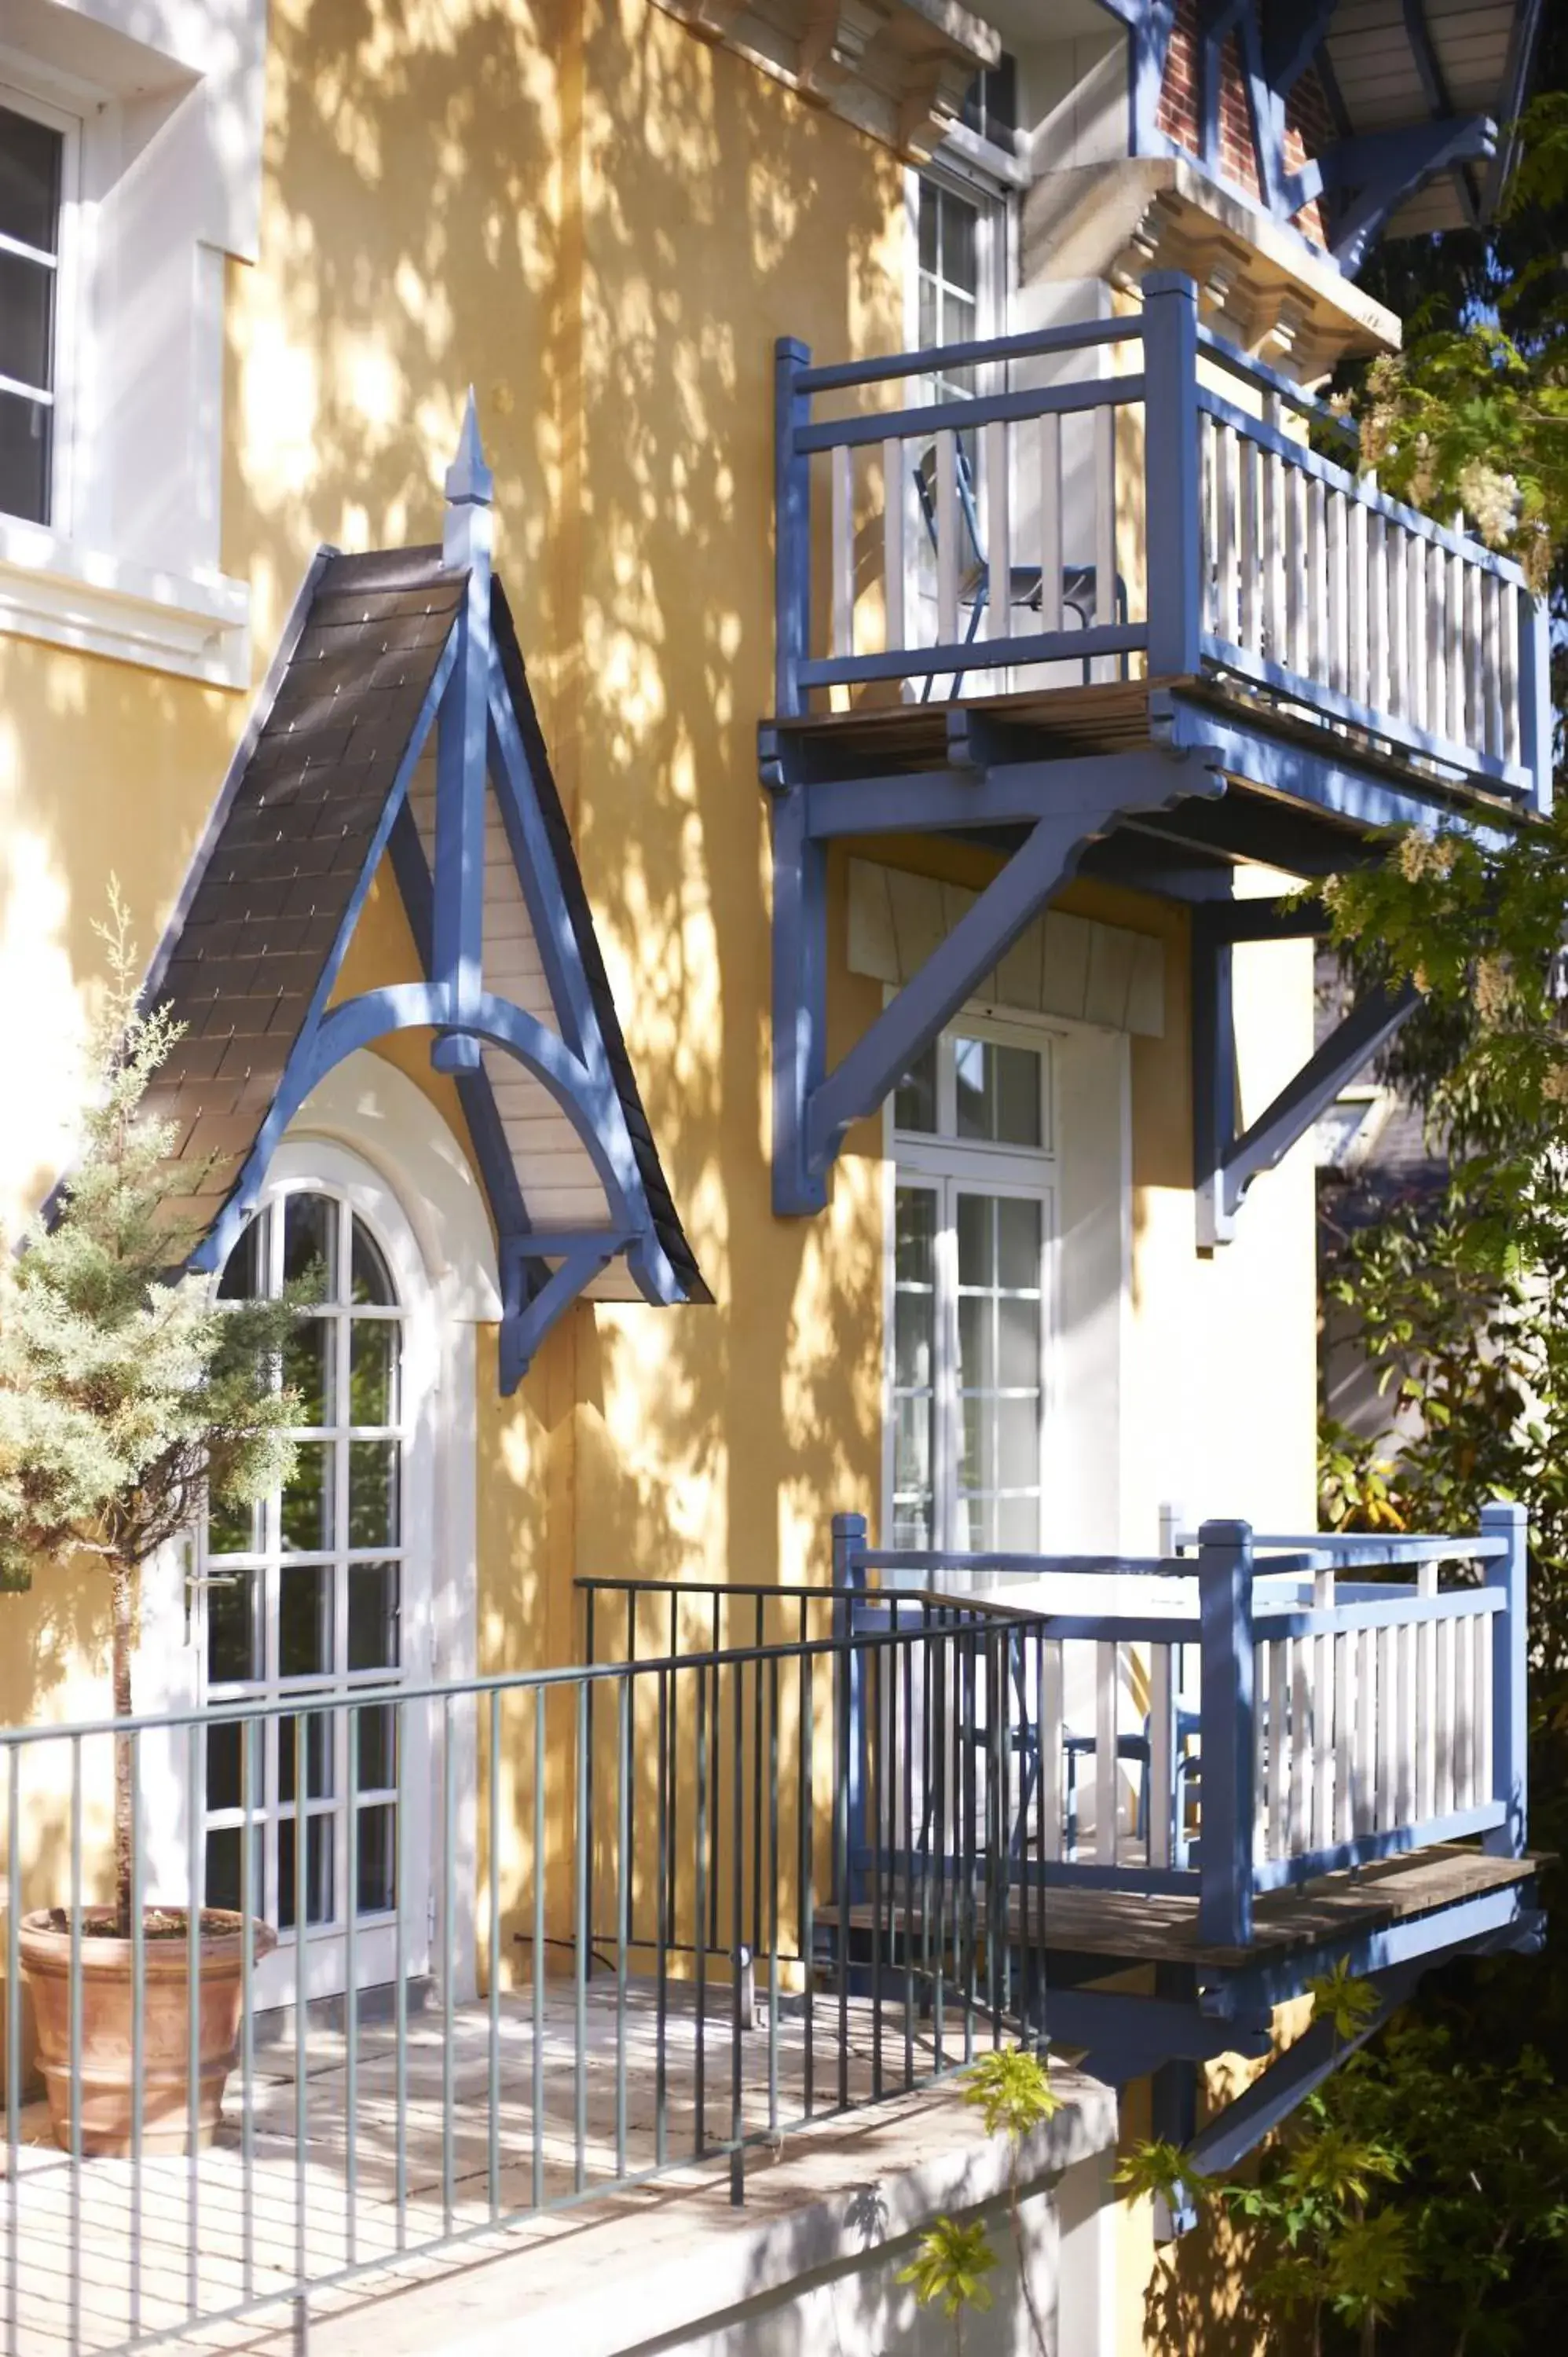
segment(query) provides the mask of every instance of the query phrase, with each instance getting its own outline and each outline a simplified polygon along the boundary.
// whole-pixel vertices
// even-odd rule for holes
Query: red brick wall
[[[1200,147],[1199,112],[1200,75],[1196,0],[1178,0],[1156,119],[1157,126],[1176,144],[1197,157]],[[1225,43],[1221,57],[1219,175],[1258,203],[1262,201],[1251,119],[1238,38],[1234,34]],[[1333,134],[1326,105],[1314,72],[1302,76],[1287,102],[1285,135],[1286,166],[1293,170],[1327,144]],[[1319,208],[1315,201],[1296,217],[1298,226],[1319,244],[1325,242]]]

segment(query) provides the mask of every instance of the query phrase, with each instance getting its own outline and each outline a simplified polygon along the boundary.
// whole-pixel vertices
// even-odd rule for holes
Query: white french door
[[[1030,1553],[1043,1546],[1051,1284],[1057,1220],[1049,1042],[1008,1035],[1001,1027],[971,1025],[943,1037],[899,1087],[895,1110],[895,1161],[888,1380],[890,1531],[894,1546]]]
[[[285,1376],[305,1403],[295,1471],[287,1485],[251,1508],[209,1518],[194,1612],[203,1704],[245,1701],[333,1706],[272,1710],[247,1737],[240,1722],[207,1726],[203,1765],[205,1904],[241,1908],[246,1813],[254,1878],[248,1907],[279,1932],[279,1948],[258,1970],[258,2002],[284,2003],[296,1992],[302,1910],[306,1993],[314,1998],[346,1986],[351,1913],[356,1978],[362,1986],[389,1983],[398,1972],[400,1878],[403,1969],[419,1972],[427,1963],[429,1731],[424,1706],[397,1703],[398,1690],[429,1676],[428,1593],[422,1548],[409,1545],[413,1412],[407,1296],[392,1271],[414,1275],[406,1241],[379,1230],[347,1190],[307,1182],[276,1188],[240,1239],[220,1280],[220,1297],[303,1295],[300,1319],[285,1356]]]

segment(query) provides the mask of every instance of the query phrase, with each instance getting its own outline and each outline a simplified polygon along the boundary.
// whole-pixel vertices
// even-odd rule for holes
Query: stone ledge
[[[678,2335],[759,2297],[865,2259],[920,2231],[941,2212],[969,2211],[1004,2198],[1008,2182],[1007,2150],[953,2091],[944,2090],[896,2099],[784,2136],[776,2152],[748,2152],[746,2206],[730,2206],[726,2167],[683,2173],[508,2231],[446,2258],[422,2262],[401,2279],[387,2275],[312,2305],[311,2357],[515,2357],[520,2322],[525,2318],[530,2344],[575,2357],[617,2357],[628,2347]],[[1033,2190],[1115,2143],[1118,2108],[1112,2089],[1059,2068],[1052,2075],[1064,2108],[1025,2144],[1019,2183]],[[293,2345],[282,2330],[247,2344],[278,2357]]]

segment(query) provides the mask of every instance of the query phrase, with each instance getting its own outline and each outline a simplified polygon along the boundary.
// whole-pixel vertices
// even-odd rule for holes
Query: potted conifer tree
[[[75,1559],[97,1561],[107,1579],[113,1716],[133,1714],[132,1663],[142,1567],[215,1504],[246,1504],[289,1477],[298,1405],[281,1373],[293,1303],[220,1303],[210,1280],[184,1269],[196,1238],[170,1190],[172,1131],[146,1114],[146,1091],[180,1032],[166,1010],[141,1010],[124,906],[114,892],[106,927],[111,984],[95,1039],[99,1072],[81,1154],[66,1185],[16,1253],[0,1246],[0,1588],[22,1588]],[[199,1992],[189,1989],[188,1916],[184,1906],[144,1909],[143,2138],[146,2150],[183,2149],[188,2140],[189,2007],[199,2010],[200,2140],[210,2140],[237,2039],[243,1941],[259,1955],[275,1943],[268,1927],[223,1910],[204,1910],[199,1931]],[[133,1846],[135,1805],[131,1741],[114,1742],[113,1902],[81,1910],[81,2136],[87,2152],[128,2152],[132,2139]],[[58,2140],[69,2142],[71,2110],[69,2066],[70,1913],[59,1905],[23,1917],[18,1947],[36,2011],[39,2056]],[[13,1904],[20,1900],[19,1861],[10,1860]]]

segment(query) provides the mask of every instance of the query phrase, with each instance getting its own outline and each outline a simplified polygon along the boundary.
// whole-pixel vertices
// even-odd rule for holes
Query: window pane
[[[895,1127],[900,1130],[933,1135],[937,1128],[937,1052],[933,1042],[899,1083],[895,1095]]]
[[[989,1069],[985,1044],[978,1040],[959,1039],[953,1045],[957,1087],[957,1133],[961,1139],[989,1139],[991,1131],[988,1098]]]
[[[978,292],[978,215],[975,208],[944,188],[941,192],[941,220],[942,238],[941,274],[950,285],[966,290],[972,298]]]
[[[213,1684],[253,1680],[261,1675],[256,1610],[256,1575],[247,1571],[227,1576],[206,1589],[208,1633],[208,1677]]]
[[[301,1420],[306,1426],[328,1426],[336,1422],[332,1371],[335,1322],[323,1318],[303,1317],[294,1328],[284,1348],[284,1374],[285,1383],[298,1392],[301,1403]]]
[[[1042,1208],[1038,1200],[1026,1198],[1001,1198],[996,1204],[999,1238],[999,1280],[1004,1286],[1036,1291],[1041,1282],[1041,1239]]]
[[[900,1287],[895,1297],[895,1383],[900,1387],[929,1387],[933,1380],[934,1297],[929,1292],[913,1292]]]
[[[965,1390],[990,1389],[996,1382],[993,1339],[994,1328],[994,1308],[993,1299],[987,1295],[961,1296],[959,1303],[959,1383]]]
[[[5,107],[0,107],[0,233],[48,253],[57,252],[64,141],[60,132]]]
[[[333,1823],[329,1816],[315,1815],[308,1818],[306,1850],[306,1918],[307,1924],[331,1921],[333,1914],[332,1867]],[[280,1929],[293,1929],[296,1920],[295,1858],[295,1821],[290,1817],[280,1822],[277,1830],[278,1877],[278,1918]]]
[[[48,520],[52,412],[47,405],[8,393],[0,393],[0,511],[32,522],[46,523]]]
[[[218,1289],[220,1298],[243,1300],[258,1297],[263,1290],[262,1250],[266,1223],[264,1215],[252,1220],[241,1234],[226,1261]]]
[[[936,1196],[930,1189],[899,1187],[896,1193],[896,1282],[901,1286],[929,1286],[933,1283]]]
[[[1040,1509],[1037,1496],[1005,1498],[997,1501],[996,1512],[997,1545],[1002,1552],[1031,1554],[1038,1552],[1040,1544]]]
[[[281,1516],[284,1552],[321,1552],[332,1545],[334,1516],[333,1443],[306,1441],[296,1446],[295,1474],[283,1494]]]
[[[397,1298],[383,1256],[359,1218],[355,1217],[352,1223],[351,1298],[356,1306],[396,1307]]]
[[[930,1489],[932,1402],[929,1396],[898,1399],[896,1403],[894,1485],[897,1491],[924,1493]]]
[[[390,1705],[361,1709],[358,1716],[359,1781],[361,1793],[396,1788],[396,1738],[395,1712]]]
[[[996,1487],[1005,1490],[1037,1490],[1040,1471],[1039,1454],[1038,1403],[1036,1398],[1003,1399],[995,1406],[998,1447]]]
[[[206,1741],[206,1782],[208,1809],[214,1813],[242,1807],[242,1761],[243,1729],[240,1722],[209,1726]]]
[[[354,1441],[349,1444],[349,1544],[356,1548],[396,1545],[399,1538],[399,1447],[395,1441]]]
[[[208,1552],[209,1556],[255,1552],[259,1544],[260,1504],[214,1501],[209,1507],[208,1527]]]
[[[1038,1301],[1003,1297],[998,1301],[999,1349],[998,1381],[1003,1389],[1037,1388],[1041,1378],[1040,1310]]]
[[[52,391],[52,328],[55,273],[44,265],[0,248],[0,373],[40,391]]]
[[[350,1331],[349,1422],[358,1426],[389,1426],[397,1422],[396,1371],[401,1329],[395,1320],[353,1320]]]
[[[357,1911],[361,1915],[391,1912],[396,1908],[396,1809],[392,1803],[376,1803],[359,1812]]]
[[[282,1717],[278,1721],[278,1791],[280,1803],[292,1805],[295,1798],[299,1727],[304,1727],[307,1799],[328,1798],[334,1791],[332,1713],[320,1711]]]
[[[242,1833],[239,1826],[214,1829],[207,1835],[204,1904],[209,1908],[241,1911],[241,1880],[242,1858]],[[260,1919],[263,1912],[263,1898],[264,1861],[264,1838],[259,1828],[252,1836],[252,1870],[253,1890],[250,1912]]]
[[[989,1286],[994,1278],[994,1236],[993,1199],[976,1194],[961,1194],[957,1200],[958,1275],[961,1286]]]
[[[956,1544],[960,1550],[988,1551],[995,1546],[994,1532],[995,1528],[993,1503],[988,1498],[960,1497],[957,1512]]]
[[[993,1486],[993,1466],[995,1415],[995,1400],[984,1394],[966,1394],[961,1404],[961,1430],[959,1483],[965,1490],[985,1489]]]
[[[285,1285],[297,1286],[302,1299],[323,1300],[336,1297],[335,1278],[337,1206],[331,1200],[317,1194],[298,1193],[286,1197],[284,1208],[284,1277]]]
[[[1038,1148],[1044,1141],[1041,1115],[1041,1056],[1037,1050],[1003,1045],[991,1049],[994,1070],[995,1138],[1001,1143]]]
[[[280,1573],[279,1638],[279,1674],[285,1678],[320,1674],[332,1667],[331,1569],[325,1566],[285,1566]]]
[[[396,1564],[354,1564],[349,1569],[348,1666],[350,1671],[399,1666],[399,1599],[400,1568]]]
[[[933,1540],[929,1495],[924,1497],[895,1500],[892,1543],[895,1546],[921,1549],[929,1547]]]

